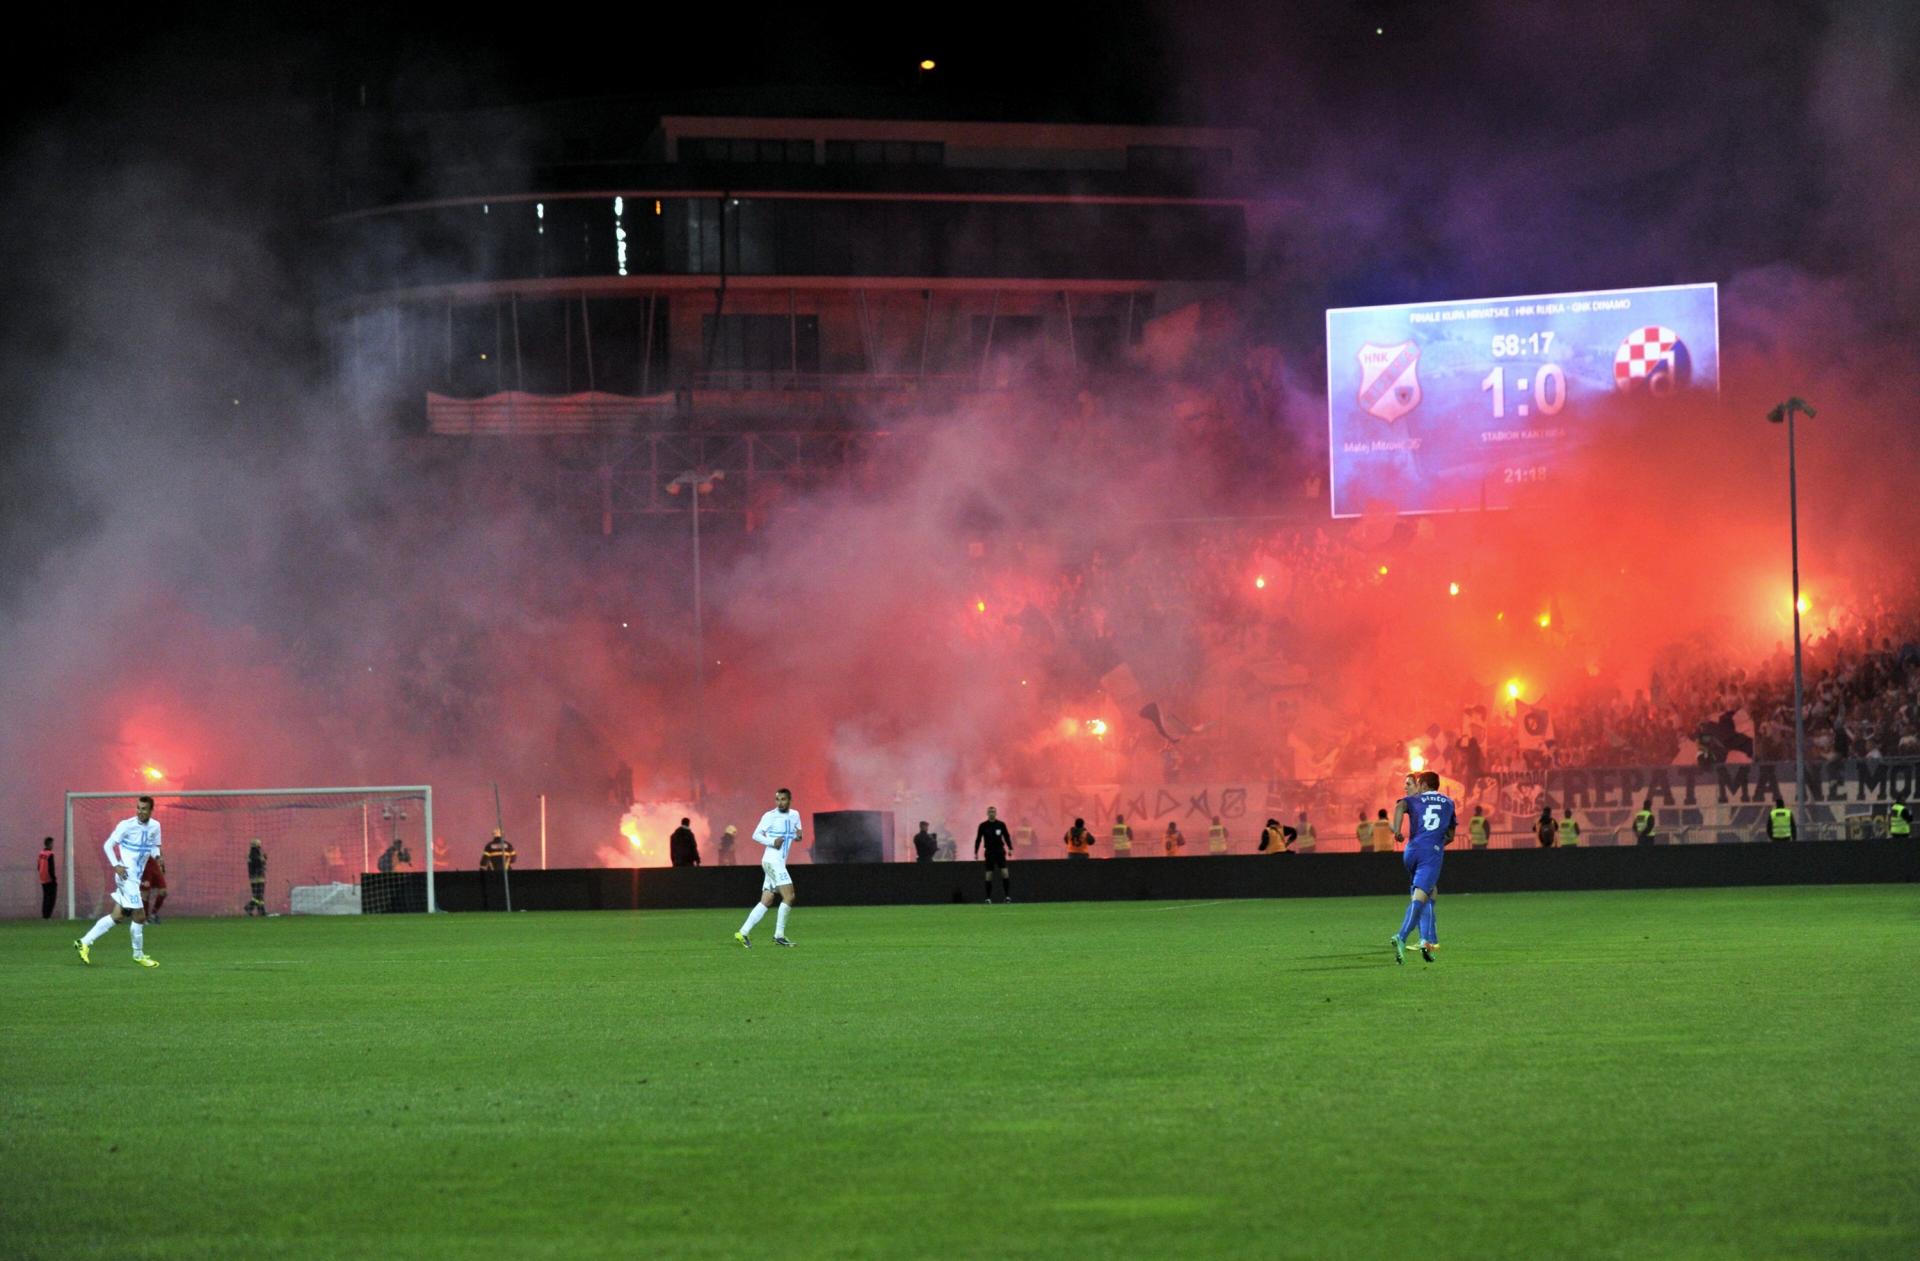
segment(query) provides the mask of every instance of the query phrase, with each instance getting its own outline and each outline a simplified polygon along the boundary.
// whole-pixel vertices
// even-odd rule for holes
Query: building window
[[[864,140],[830,140],[825,142],[824,155],[826,163],[898,167],[913,166],[940,166],[944,164],[944,143]]]
[[[1128,169],[1136,171],[1150,171],[1186,175],[1223,173],[1231,168],[1232,150],[1222,147],[1135,145],[1127,148]]]
[[[785,315],[732,315],[702,316],[704,362],[714,371],[740,371],[770,373],[799,372],[818,373],[820,361],[819,319],[815,313],[790,318]]]
[[[810,165],[814,163],[814,142],[809,139],[771,139],[708,137],[683,137],[678,142],[679,160],[684,163],[777,164]]]

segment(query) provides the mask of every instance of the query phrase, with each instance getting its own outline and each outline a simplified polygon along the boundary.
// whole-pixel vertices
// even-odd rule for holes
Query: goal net
[[[66,796],[66,892],[69,917],[93,918],[107,911],[112,878],[102,846],[119,821],[134,816],[140,795],[152,796],[162,833],[162,856],[167,894],[160,913],[200,916],[301,913],[344,913],[435,909],[435,858],[432,845],[432,792],[428,786],[128,792],[69,792]],[[260,842],[260,859],[250,865],[253,841]],[[254,875],[264,861],[264,882]]]

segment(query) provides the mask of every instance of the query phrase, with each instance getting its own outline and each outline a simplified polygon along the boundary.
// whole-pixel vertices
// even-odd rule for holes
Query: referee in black
[[[1011,903],[1010,880],[1007,864],[1012,842],[1007,826],[997,818],[997,808],[989,806],[986,819],[977,828],[975,846],[975,858],[980,859],[983,845],[985,850],[985,902],[992,904],[993,876],[997,868],[1001,882],[1002,901]]]

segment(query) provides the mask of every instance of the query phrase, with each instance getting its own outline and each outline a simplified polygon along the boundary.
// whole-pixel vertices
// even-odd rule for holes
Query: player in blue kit
[[[1403,817],[1412,820],[1412,837],[1406,841],[1403,860],[1413,880],[1410,903],[1400,928],[1391,940],[1397,964],[1404,962],[1404,945],[1408,935],[1418,927],[1420,953],[1429,964],[1434,961],[1433,950],[1438,947],[1434,900],[1443,860],[1443,847],[1452,840],[1456,825],[1456,807],[1452,799],[1439,791],[1438,772],[1427,771],[1408,777],[1409,795],[1396,802],[1392,824],[1396,842],[1402,838],[1401,825]],[[1416,783],[1421,791],[1411,791]]]

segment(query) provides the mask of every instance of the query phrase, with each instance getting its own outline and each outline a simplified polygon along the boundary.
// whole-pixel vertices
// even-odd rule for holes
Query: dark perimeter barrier
[[[1448,849],[1440,894],[1920,882],[1920,845],[1911,840],[1853,841],[1494,850]],[[1154,858],[1084,861],[1015,859],[1011,864],[1017,901],[1040,902],[1404,895],[1409,880],[1398,853]],[[758,866],[672,868],[514,870],[513,893],[515,910],[633,910],[747,907],[761,892]],[[982,863],[942,863],[808,863],[793,868],[801,906],[949,904],[981,901]],[[424,910],[424,873],[364,874],[362,904],[384,904],[396,910]],[[481,911],[481,872],[463,870],[436,874],[437,905],[447,911]]]

